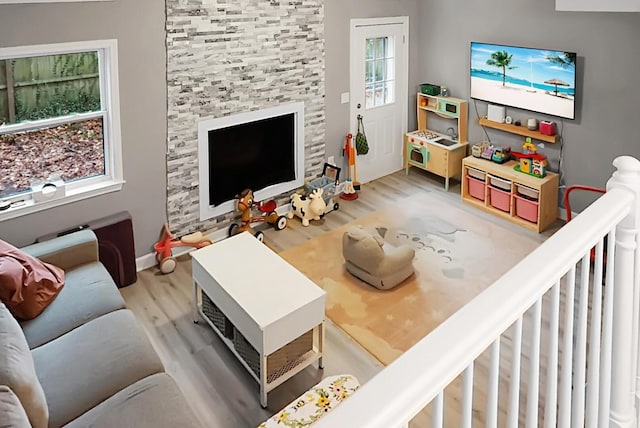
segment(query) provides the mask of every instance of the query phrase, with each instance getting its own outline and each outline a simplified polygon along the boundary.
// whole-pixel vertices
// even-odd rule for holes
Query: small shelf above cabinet
[[[482,126],[496,129],[527,137],[531,137],[533,139],[551,143],[557,143],[559,136],[557,135],[546,135],[539,132],[530,130],[525,126],[518,126],[511,124],[501,123],[489,120],[485,118],[481,118],[478,123]]]
[[[425,130],[430,129],[428,122],[429,115],[430,113],[443,118],[453,120],[457,140],[461,142],[467,142],[468,112],[468,105],[467,101],[457,98],[451,97],[433,96],[421,93],[417,93],[417,120],[418,130]]]

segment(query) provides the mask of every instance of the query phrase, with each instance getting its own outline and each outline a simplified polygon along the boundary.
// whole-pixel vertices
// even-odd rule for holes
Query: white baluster
[[[509,396],[507,415],[507,428],[514,428],[518,427],[519,409],[520,375],[521,352],[522,332],[522,316],[517,319],[513,326],[513,341],[511,358],[512,358],[511,364]]]
[[[473,408],[473,383],[474,363],[472,362],[465,370],[463,373],[463,384],[462,407],[462,417],[461,428],[472,428]]]
[[[432,428],[442,428],[444,421],[444,391],[441,391],[432,402]]]
[[[526,428],[534,428],[538,426],[539,380],[540,342],[541,314],[542,312],[542,300],[538,299],[532,308],[533,321],[531,337],[530,360],[530,370],[529,374],[527,398],[527,411]]]
[[[486,418],[486,428],[497,428],[498,424],[498,403],[499,381],[500,349],[500,338],[499,336],[491,346],[490,363],[488,383]]]
[[[587,389],[586,412],[586,428],[597,428],[598,420],[598,409],[600,381],[601,324],[602,310],[603,258],[603,240],[600,240],[596,246],[594,265],[593,287],[591,313],[591,320],[589,340],[589,354],[587,380]]]
[[[636,277],[635,269],[638,227],[640,226],[640,162],[628,156],[623,156],[615,159],[613,163],[617,170],[607,184],[607,191],[615,189],[626,189],[634,194],[634,204],[629,214],[617,227],[615,244],[616,248],[614,276],[615,280],[612,349],[612,377],[610,427],[630,427],[635,426],[634,398],[633,393],[634,381],[631,377],[633,372],[632,365],[637,362],[632,360],[634,355],[632,335],[638,330],[633,324],[634,281]]]
[[[562,352],[561,375],[559,399],[559,405],[558,426],[561,428],[570,428],[571,424],[571,400],[572,378],[573,340],[573,331],[575,276],[575,266],[572,266],[567,275],[566,280],[565,311]]]
[[[635,267],[634,290],[633,317],[633,321],[632,325],[633,329],[632,336],[633,340],[632,347],[634,354],[632,361],[632,370],[633,374],[632,378],[635,379],[634,390],[635,394],[634,395],[635,400],[634,402],[636,414],[636,423],[640,422],[640,348],[640,337],[638,336],[640,333],[640,233],[636,237],[636,252]]]
[[[580,292],[578,304],[578,314],[576,330],[576,342],[574,368],[573,392],[572,405],[572,420],[573,426],[584,426],[584,420],[585,389],[586,367],[587,329],[589,289],[590,251],[582,258],[581,264],[580,285]]]
[[[558,369],[558,348],[559,326],[560,287],[560,285],[558,281],[551,290],[551,302],[550,315],[549,338],[548,363],[547,369],[546,382],[544,428],[553,428],[557,426],[557,419]]]
[[[610,244],[607,251],[607,264],[603,313],[602,325],[602,345],[600,373],[600,392],[598,418],[598,427],[606,427],[609,423],[609,418],[611,394],[611,384],[612,344],[613,306],[615,290],[614,283],[615,255],[615,228],[608,233],[608,241]]]

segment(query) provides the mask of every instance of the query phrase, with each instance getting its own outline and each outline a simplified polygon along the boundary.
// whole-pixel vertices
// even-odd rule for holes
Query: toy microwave
[[[439,99],[437,105],[437,110],[442,113],[454,115],[457,115],[459,111],[459,103],[456,102],[452,100]]]

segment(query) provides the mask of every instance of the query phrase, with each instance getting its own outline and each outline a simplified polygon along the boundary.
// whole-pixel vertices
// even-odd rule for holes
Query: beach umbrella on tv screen
[[[558,86],[570,86],[569,84],[561,80],[555,78],[553,79],[552,79],[544,81],[544,83],[549,84],[551,84],[555,86],[555,95],[559,94],[558,93]]]

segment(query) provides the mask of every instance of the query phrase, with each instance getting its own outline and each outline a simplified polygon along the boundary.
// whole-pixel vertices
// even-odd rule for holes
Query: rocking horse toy
[[[158,261],[160,270],[163,274],[167,274],[173,272],[176,266],[176,260],[172,254],[172,249],[175,247],[179,247],[184,246],[196,248],[201,248],[208,245],[212,245],[213,241],[207,238],[199,231],[182,237],[178,239],[173,235],[171,233],[167,224],[165,224],[161,232],[159,241],[154,244],[154,248],[156,252],[156,260]]]
[[[277,206],[275,199],[266,202],[262,201],[255,201],[253,193],[251,189],[245,189],[237,197],[236,209],[241,213],[241,224],[233,223],[229,228],[229,237],[242,232],[247,231],[253,234],[255,238],[261,242],[265,241],[263,232],[254,230],[250,223],[261,222],[266,222],[272,225],[278,231],[283,230],[287,224],[287,217],[284,215],[279,215],[275,210]],[[256,206],[262,215],[258,216],[252,216],[252,208]]]

